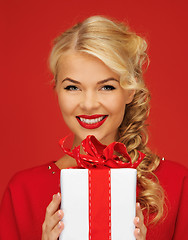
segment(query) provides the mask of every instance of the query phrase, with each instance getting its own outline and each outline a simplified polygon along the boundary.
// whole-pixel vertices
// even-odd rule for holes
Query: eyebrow
[[[112,77],[105,79],[98,82],[97,84],[101,84],[105,83],[109,81],[115,81],[119,83],[120,82],[116,79]],[[76,84],[82,84],[80,82],[73,79],[67,77],[67,79],[66,77],[63,81],[62,79],[62,83],[66,81],[69,81]]]

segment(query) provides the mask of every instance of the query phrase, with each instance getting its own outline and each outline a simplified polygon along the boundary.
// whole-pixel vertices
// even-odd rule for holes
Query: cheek
[[[112,98],[111,98],[106,102],[106,106],[107,104],[108,106],[109,111],[113,114],[117,114],[117,116],[121,116],[121,115],[125,116],[124,115],[126,104],[124,98],[124,96],[123,96],[119,95],[121,96],[116,96]]]
[[[123,120],[126,106],[126,104],[124,100],[124,98],[120,98],[122,97],[118,98],[117,98],[113,100],[113,103],[112,101],[110,105],[109,103],[109,110],[111,114],[114,127],[119,127],[121,124]]]
[[[66,96],[67,95],[61,95],[59,96],[58,97],[58,101],[60,109],[63,115],[66,114],[72,113],[71,112],[71,107],[72,105],[69,100]]]

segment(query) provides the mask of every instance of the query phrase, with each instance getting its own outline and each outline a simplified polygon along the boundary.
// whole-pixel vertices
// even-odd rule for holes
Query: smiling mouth
[[[109,115],[93,115],[89,116],[85,115],[78,115],[80,116],[76,116],[77,120],[81,126],[88,129],[92,129],[100,127],[104,122],[108,116]]]

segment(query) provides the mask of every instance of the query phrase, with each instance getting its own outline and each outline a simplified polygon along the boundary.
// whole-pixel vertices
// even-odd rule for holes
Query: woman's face
[[[74,145],[78,145],[84,139],[89,135],[93,135],[104,144],[108,144],[116,140],[119,127],[123,119],[126,105],[132,101],[134,93],[133,91],[123,89],[120,85],[119,76],[109,69],[102,61],[95,57],[87,54],[70,51],[61,56],[58,66],[57,82],[56,89],[60,108],[64,119],[67,125],[74,134],[75,136]]]

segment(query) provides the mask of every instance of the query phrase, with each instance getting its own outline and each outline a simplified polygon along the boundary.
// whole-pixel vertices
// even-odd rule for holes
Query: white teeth
[[[104,115],[103,117],[95,118],[96,119],[91,119],[81,118],[80,116],[80,119],[81,121],[86,123],[89,124],[93,124],[99,122],[104,119]]]

